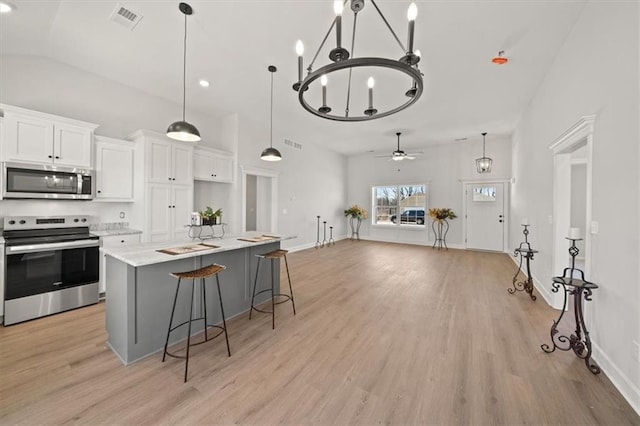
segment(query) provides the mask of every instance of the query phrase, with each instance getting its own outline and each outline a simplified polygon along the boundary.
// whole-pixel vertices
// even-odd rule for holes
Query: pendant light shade
[[[272,140],[273,138],[273,75],[277,70],[276,66],[271,65],[267,68],[271,74],[271,79],[270,112],[270,146],[262,151],[261,156],[261,160],[268,161],[281,161],[282,157],[279,151],[275,148],[273,148]]]
[[[183,51],[183,97],[182,120],[172,123],[168,128],[166,133],[168,137],[176,140],[190,142],[197,142],[201,140],[200,134],[197,128],[193,125],[187,122],[185,118],[186,100],[186,51],[187,29],[187,16],[193,13],[191,6],[186,3],[179,3],[179,9],[185,16],[184,42]]]
[[[492,162],[491,158],[485,156],[485,137],[487,132],[482,133],[483,139],[483,157],[476,159],[476,165],[478,173],[491,173]]]

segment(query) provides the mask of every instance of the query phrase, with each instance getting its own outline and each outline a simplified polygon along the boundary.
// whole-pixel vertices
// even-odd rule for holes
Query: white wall
[[[278,232],[298,237],[284,243],[284,248],[294,248],[313,247],[316,240],[316,216],[321,215],[321,221],[327,220],[327,240],[329,236],[329,226],[334,226],[334,240],[346,236],[346,221],[342,213],[346,204],[347,157],[315,144],[306,142],[303,135],[291,134],[286,126],[273,125],[273,146],[281,152],[283,159],[278,162],[267,162],[260,160],[260,154],[269,144],[269,129],[258,125],[250,116],[238,116],[238,166],[251,166],[278,172]],[[285,137],[302,145],[302,150],[295,149],[284,144]],[[237,211],[240,212],[242,200],[239,195],[235,202]],[[235,185],[239,187],[233,193],[242,194],[239,177]]]
[[[639,55],[639,11],[637,2],[589,2],[575,25],[531,103],[518,124],[513,137],[513,170],[516,181],[512,193],[512,216],[529,218],[532,224],[530,237],[533,247],[540,251],[532,267],[538,284],[550,288],[551,277],[563,273],[552,269],[552,225],[548,222],[553,210],[553,158],[548,146],[583,116],[596,114],[593,138],[593,220],[599,222],[599,233],[592,238],[591,276],[586,277],[600,286],[594,293],[592,302],[586,303],[588,322],[595,351],[594,357],[614,383],[640,413],[640,362],[633,359],[634,342],[640,342],[640,291],[638,267],[639,249],[639,187],[638,183],[639,133],[638,67]],[[511,246],[516,247],[518,235],[512,232]],[[512,221],[511,231],[517,229],[516,222]]]
[[[491,174],[477,174],[475,159],[482,156],[482,146],[481,137],[463,142],[456,142],[408,151],[421,151],[425,153],[414,160],[404,160],[400,162],[389,161],[385,158],[374,158],[382,153],[356,155],[349,157],[348,168],[348,205],[357,204],[366,208],[369,213],[369,220],[363,222],[360,232],[362,238],[386,241],[420,244],[428,244],[433,242],[433,233],[428,225],[420,230],[383,226],[373,226],[371,221],[372,211],[372,186],[391,184],[401,184],[428,183],[428,208],[452,208],[459,218],[450,221],[450,228],[447,238],[447,245],[454,247],[463,247],[463,226],[462,222],[463,206],[463,180],[509,179],[511,175],[511,140],[507,137],[492,137],[489,133],[486,143],[486,155],[494,160]],[[394,147],[390,145],[390,154]]]

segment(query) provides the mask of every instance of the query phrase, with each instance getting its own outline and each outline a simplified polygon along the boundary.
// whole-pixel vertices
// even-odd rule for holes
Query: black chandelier
[[[408,40],[406,49],[401,42],[374,0],[370,2],[399,45],[403,56],[399,59],[392,59],[380,57],[355,57],[355,42],[358,13],[365,7],[365,0],[350,0],[350,7],[353,12],[353,27],[350,52],[342,46],[342,11],[349,0],[334,0],[334,11],[336,16],[307,69],[307,75],[303,79],[303,58],[304,48],[300,39],[296,45],[296,51],[298,55],[298,80],[292,87],[298,92],[299,103],[308,111],[317,116],[331,120],[352,122],[369,120],[388,116],[403,110],[415,103],[423,93],[423,78],[418,66],[420,59],[420,50],[414,50],[414,31],[417,8],[414,2],[410,4],[407,14],[408,22]],[[401,89],[408,99],[383,111],[378,111],[375,107],[373,96],[373,91],[375,84],[373,77],[369,77],[367,81],[368,91],[368,104],[361,115],[350,115],[350,109],[352,73],[355,68],[384,68],[403,73],[410,78],[410,84]],[[348,70],[346,93],[346,103],[344,114],[331,114],[332,109],[327,103],[327,95],[328,75],[341,70]],[[336,47],[330,51],[329,58],[332,62],[313,71],[315,61],[334,27],[336,31]],[[321,79],[322,105],[317,108],[309,104],[305,96],[312,83]]]
[[[483,156],[476,159],[476,165],[478,173],[491,173],[492,159],[488,157],[486,157],[485,152],[485,137],[487,133],[483,132],[482,134],[483,138]]]

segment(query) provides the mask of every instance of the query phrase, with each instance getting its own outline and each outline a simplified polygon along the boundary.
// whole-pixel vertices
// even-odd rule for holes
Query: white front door
[[[467,184],[465,189],[466,203],[465,222],[466,220],[466,248],[483,250],[500,251],[504,250],[504,183],[475,183],[473,184]]]

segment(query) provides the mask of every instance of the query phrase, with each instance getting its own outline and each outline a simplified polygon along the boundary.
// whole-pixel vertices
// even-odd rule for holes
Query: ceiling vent
[[[119,3],[117,3],[115,8],[111,14],[109,20],[117,23],[131,30],[133,30],[140,21],[142,19],[142,15],[126,7]]]

